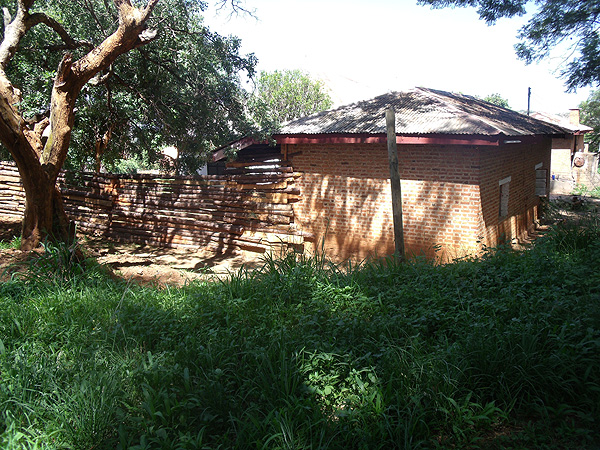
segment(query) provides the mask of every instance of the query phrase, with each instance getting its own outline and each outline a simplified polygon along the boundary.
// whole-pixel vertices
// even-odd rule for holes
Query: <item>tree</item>
[[[136,50],[115,64],[106,81],[97,85],[86,85],[89,92],[78,106],[76,125],[79,131],[70,150],[76,152],[78,161],[86,160],[78,155],[85,153],[88,162],[93,157],[97,169],[99,165],[98,155],[106,167],[113,168],[123,156],[145,154],[151,162],[162,156],[159,151],[166,146],[175,146],[179,153],[179,171],[194,172],[209,151],[243,134],[250,133],[245,109],[247,94],[240,84],[239,73],[243,71],[253,76],[256,61],[253,55],[243,57],[239,55],[240,42],[238,38],[218,36],[202,25],[201,10],[192,15],[181,2],[161,1],[154,15],[161,17],[161,32],[152,45]],[[110,137],[110,145],[105,148],[106,137]]]
[[[497,93],[493,93],[483,98],[484,101],[491,103],[504,108],[510,109],[509,105],[508,100],[504,99],[501,95]]]
[[[205,4],[192,0],[159,0],[148,0],[133,3],[129,0],[75,0],[70,2],[47,0],[37,5],[35,0],[18,0],[13,2],[4,1],[4,34],[0,47],[0,140],[17,164],[26,194],[26,202],[22,232],[22,249],[27,250],[37,246],[41,239],[69,240],[70,233],[56,179],[65,162],[73,138],[73,151],[80,157],[93,155],[97,166],[109,147],[109,143],[123,151],[133,152],[136,145],[151,147],[167,136],[186,153],[204,148],[211,142],[229,136],[231,123],[243,114],[243,103],[235,74],[242,68],[252,71],[254,58],[241,58],[237,53],[240,41],[222,38],[197,25],[196,19]],[[224,111],[221,121],[210,115],[208,122],[213,128],[199,120],[209,110]]]
[[[251,109],[256,121],[262,129],[276,129],[284,122],[328,109],[332,106],[332,101],[323,83],[319,80],[314,80],[307,74],[299,70],[286,70],[282,71],[275,71],[270,73],[262,71],[256,85],[255,91],[251,100]]]
[[[594,132],[585,134],[585,141],[589,144],[591,151],[598,151],[600,144],[600,90],[596,90],[591,93],[587,100],[582,102],[579,106],[581,115],[581,123],[594,128]]]
[[[537,9],[527,24],[522,27],[518,36],[521,41],[515,47],[517,55],[527,63],[540,60],[548,56],[553,49],[564,44],[568,47],[564,49],[568,62],[562,73],[568,90],[573,91],[579,87],[600,85],[600,37],[598,33],[598,25],[600,21],[600,0],[529,0],[419,0],[418,3],[440,8],[451,6],[468,7],[477,7],[480,18],[491,24],[504,17],[523,16],[526,12],[526,5],[535,3]]]

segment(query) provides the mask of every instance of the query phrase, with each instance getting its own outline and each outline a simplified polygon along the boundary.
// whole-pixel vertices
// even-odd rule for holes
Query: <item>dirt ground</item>
[[[232,273],[238,272],[241,268],[254,269],[263,265],[262,255],[254,252],[241,251],[219,254],[198,249],[182,249],[162,248],[146,245],[107,242],[103,240],[81,240],[89,252],[99,263],[107,265],[113,269],[117,275],[127,280],[132,279],[139,282],[152,284],[181,286],[193,280],[204,280],[228,277]]]
[[[217,254],[201,250],[160,248],[146,245],[113,242],[102,238],[93,239],[82,236],[80,240],[86,254],[111,268],[115,275],[124,279],[145,284],[168,285],[181,286],[193,280],[203,280],[223,278],[237,272],[243,267],[250,269],[261,267],[264,263],[262,255],[252,252],[241,251],[233,253]],[[574,215],[600,214],[600,200],[575,198],[572,196],[552,197],[554,211],[553,220]],[[0,280],[6,279],[6,274],[2,275],[7,267],[13,267],[26,260],[30,256],[15,249],[0,249]],[[7,221],[0,218],[0,242],[9,242],[20,233],[20,222]],[[583,205],[577,204],[583,199]]]
[[[79,240],[84,250],[85,254],[110,267],[115,275],[124,279],[144,284],[183,286],[193,280],[204,280],[224,278],[244,267],[248,269],[258,268],[263,265],[262,255],[254,252],[241,251],[221,254],[193,249],[171,249],[127,243],[118,243],[103,239],[80,236]],[[10,266],[15,267],[30,257],[17,249],[0,249],[0,275]],[[0,218],[0,242],[9,242],[20,233],[20,222],[7,221]],[[7,279],[5,274],[1,279]]]

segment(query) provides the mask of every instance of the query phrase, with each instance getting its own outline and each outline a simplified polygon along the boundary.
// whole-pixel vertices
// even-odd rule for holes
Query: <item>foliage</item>
[[[574,189],[573,192],[574,195],[585,196],[589,196],[595,198],[600,198],[600,186],[594,187],[595,188],[590,188],[586,185],[582,184],[577,184]]]
[[[504,108],[510,109],[510,107],[508,101],[499,94],[497,93],[493,93],[483,98],[484,101],[500,106]]]
[[[76,268],[62,280],[53,276],[0,283],[0,445],[4,448],[84,448],[113,449],[170,448],[297,448],[301,449],[394,448],[413,449],[598,448],[600,432],[600,276],[592,269],[600,263],[599,223],[555,227],[529,250],[492,249],[479,260],[469,258],[439,267],[422,258],[403,264],[392,258],[356,267],[337,267],[321,256],[268,258],[262,270],[233,274],[229,281],[194,284],[182,289],[156,289],[122,283],[93,272],[81,272]]]
[[[8,241],[4,241],[0,242],[0,249],[19,249],[20,245],[20,237],[15,237]]]
[[[299,70],[272,71],[271,73],[262,71],[256,83],[256,87],[250,102],[252,114],[261,129],[275,130],[284,122],[328,109],[332,106],[332,101],[328,92],[322,81],[313,79],[307,74]]]
[[[585,134],[584,140],[590,145],[590,151],[596,151],[600,150],[600,90],[591,92],[587,100],[580,103],[579,107],[581,116],[581,123],[593,128],[593,132]]]
[[[224,37],[210,31],[203,23],[202,14],[207,5],[199,1],[177,0],[160,0],[149,25],[160,30],[157,40],[121,57],[106,71],[98,75],[83,88],[76,105],[76,118],[67,165],[69,169],[94,168],[97,155],[107,169],[114,170],[122,159],[129,159],[143,152],[149,157],[148,164],[152,164],[161,157],[160,150],[165,145],[176,146],[182,156],[181,171],[194,171],[208,151],[250,130],[244,109],[247,95],[239,82],[239,73],[253,74],[256,61],[253,55],[240,56],[240,40],[234,37]],[[48,28],[39,26],[32,29],[8,69],[9,75],[23,91],[23,109],[27,115],[48,114],[49,97],[56,69],[64,51]],[[40,9],[61,22],[73,37],[97,42],[114,30],[116,13],[113,3],[99,0],[77,0],[72,2],[56,1],[43,2]],[[75,50],[75,56],[80,55],[81,50]]]
[[[160,166],[159,162],[155,161],[153,157],[146,152],[141,152],[124,159],[116,159],[108,166],[108,170],[110,173],[121,174],[135,174],[142,171],[153,170],[160,170]]]
[[[476,6],[480,18],[491,24],[504,17],[523,16],[526,12],[526,4],[535,4],[535,11],[527,23],[521,29],[518,36],[521,40],[515,47],[518,57],[529,63],[548,57],[554,48],[558,48],[566,55],[564,59],[569,61],[562,73],[568,90],[572,91],[579,87],[600,85],[600,37],[597,32],[597,25],[600,18],[600,0],[510,0],[419,0],[419,4],[425,4],[440,8],[451,6]]]

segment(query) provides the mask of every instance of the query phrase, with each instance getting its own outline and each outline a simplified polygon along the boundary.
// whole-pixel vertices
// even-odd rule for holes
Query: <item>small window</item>
[[[540,163],[535,166],[536,179],[535,188],[535,195],[540,196],[547,196],[547,170],[542,168],[544,163]]]
[[[499,181],[500,190],[499,207],[499,217],[502,218],[508,216],[509,193],[509,189],[511,177],[507,177]]]

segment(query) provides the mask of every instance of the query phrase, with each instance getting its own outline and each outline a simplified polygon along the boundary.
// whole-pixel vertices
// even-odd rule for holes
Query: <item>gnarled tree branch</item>
[[[69,34],[59,22],[43,13],[36,13],[29,15],[26,19],[25,24],[28,30],[32,27],[42,23],[44,24],[56,32],[65,44],[65,48],[71,50],[82,47],[94,48],[94,46],[91,42],[75,40]]]
[[[28,30],[26,23],[28,15],[28,8],[23,1],[19,1],[17,11],[13,20],[11,21],[9,12],[5,7],[4,12],[4,22],[5,26],[4,33],[4,38],[0,44],[0,69],[4,71],[9,62],[15,54],[18,44]]]
[[[108,37],[99,45],[74,64],[73,71],[79,81],[79,89],[97,73],[108,68],[120,55],[150,42],[156,38],[157,34],[156,30],[147,29],[146,22],[159,0],[149,0],[145,8],[135,8],[129,0],[113,0],[119,13],[119,25],[116,31]]]

